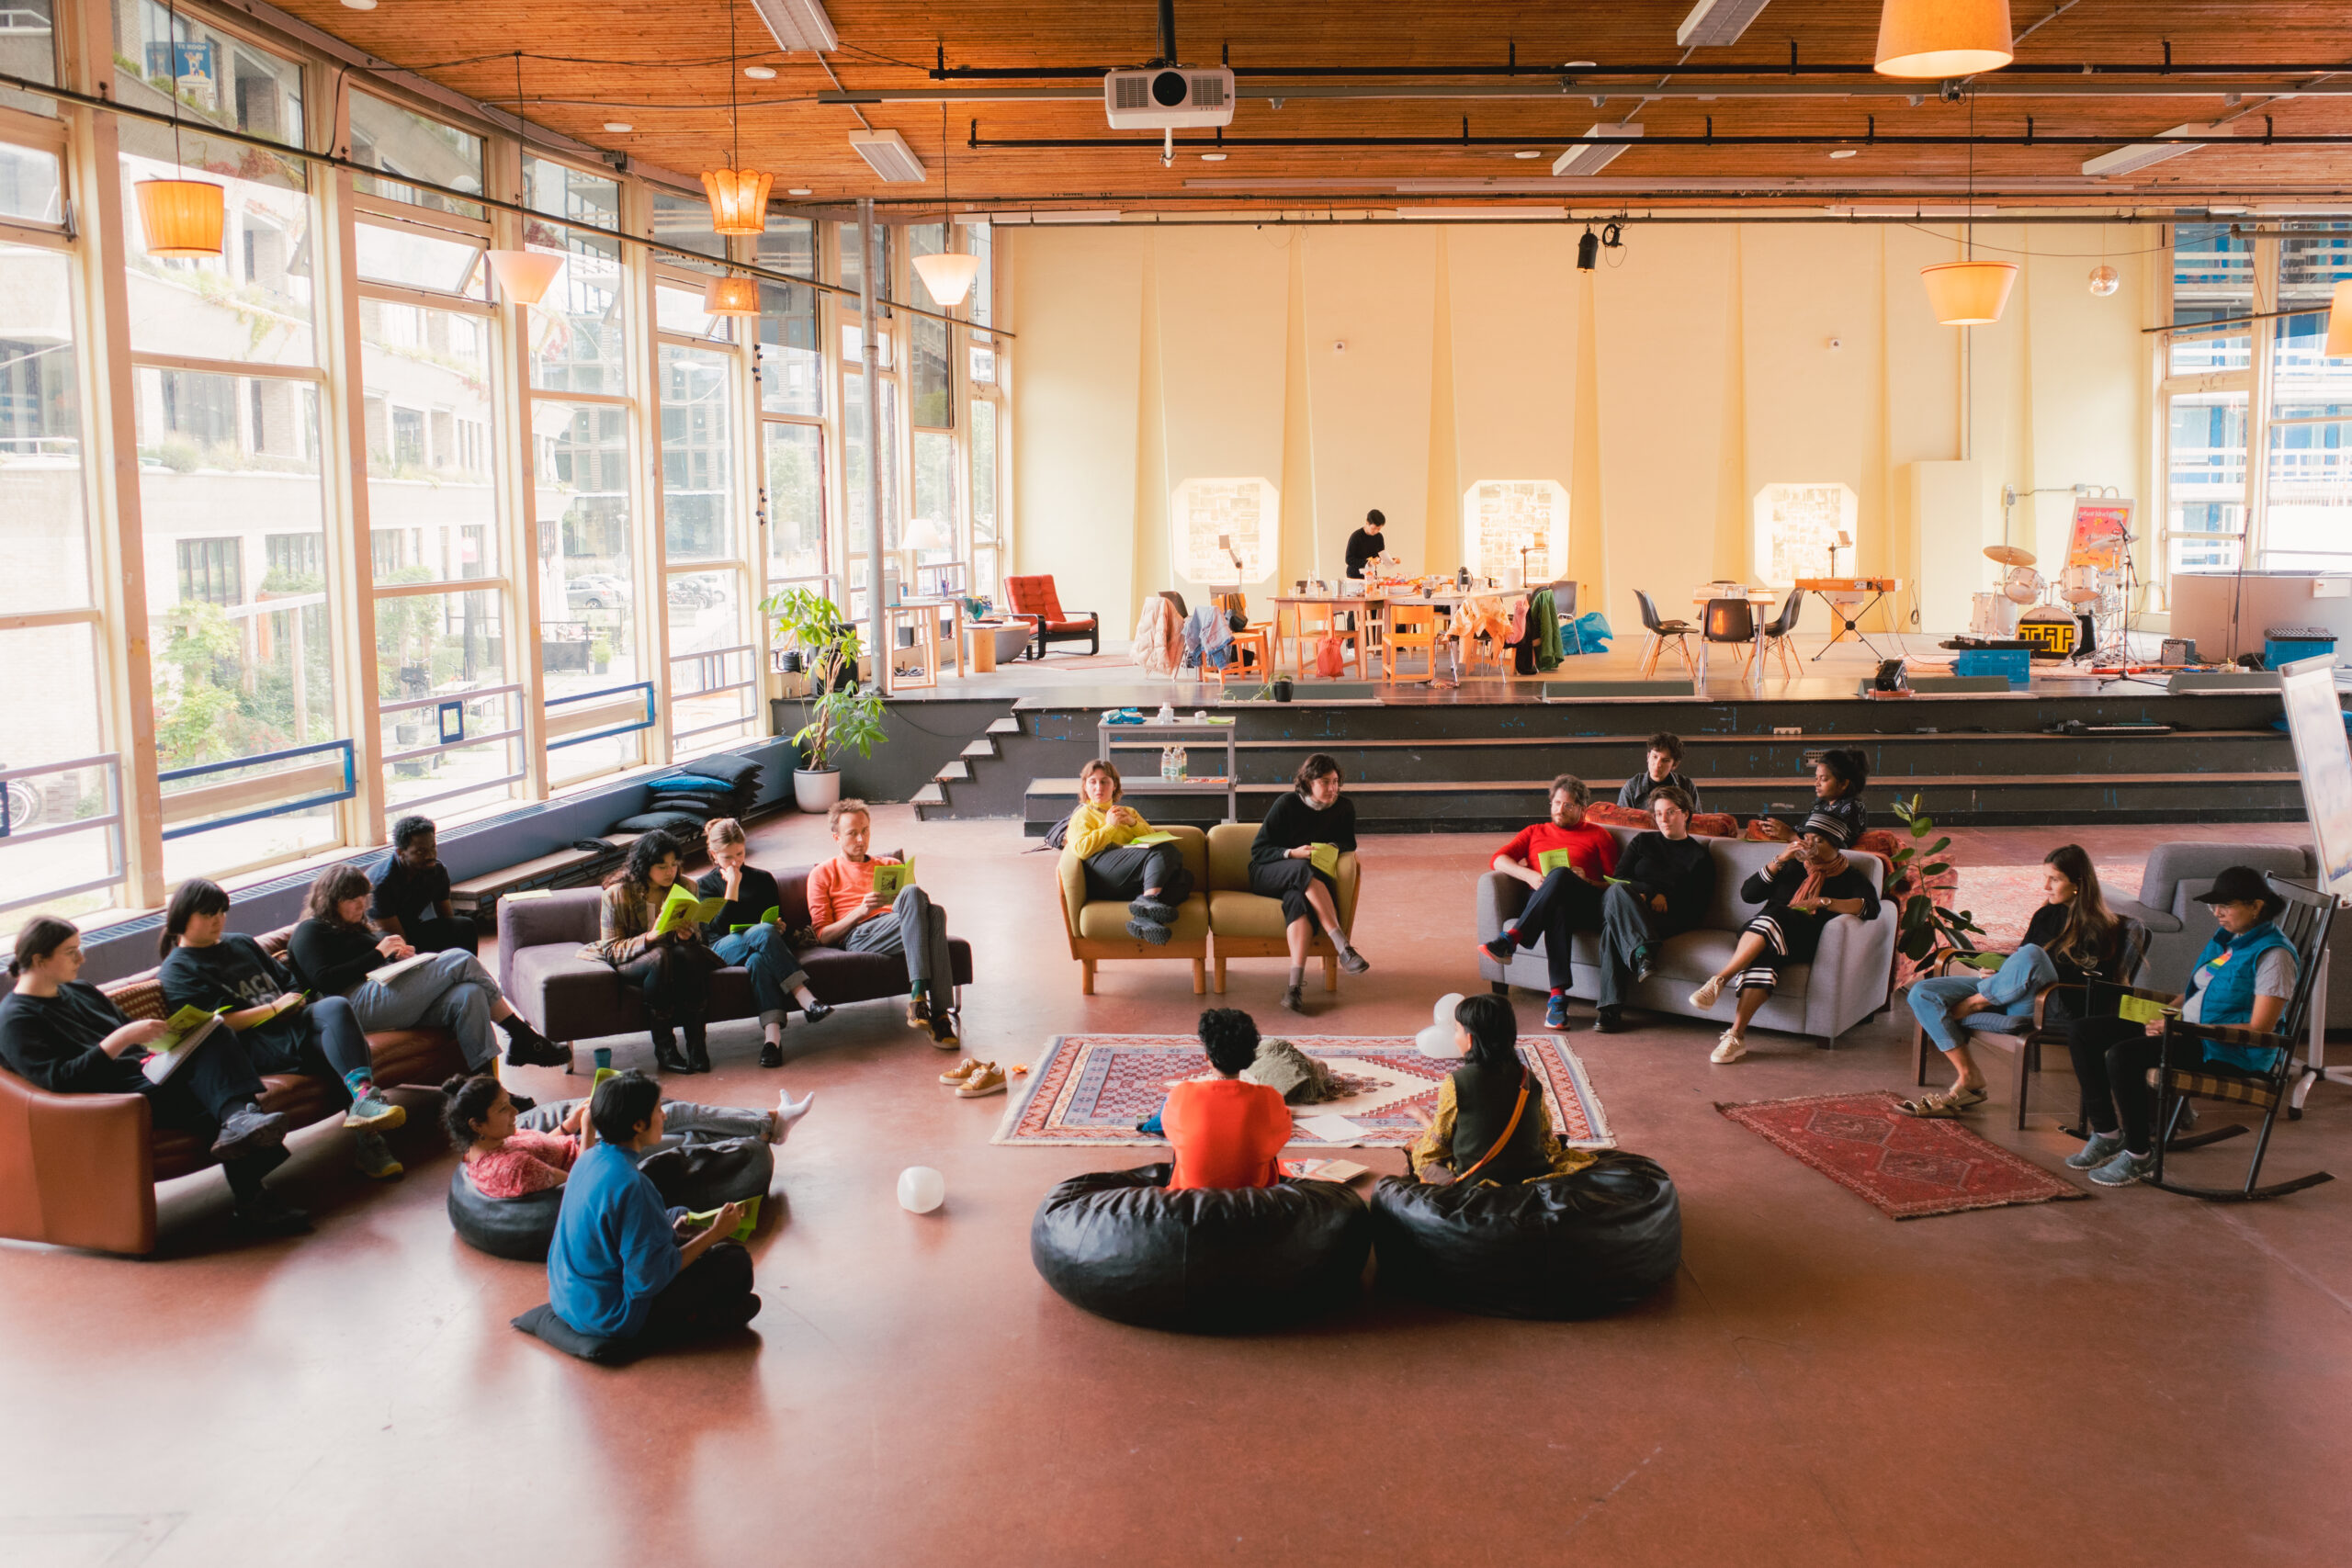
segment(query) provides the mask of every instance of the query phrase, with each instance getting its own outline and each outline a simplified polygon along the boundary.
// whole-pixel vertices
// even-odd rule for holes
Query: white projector
[[[1149,130],[1229,125],[1233,119],[1234,73],[1229,68],[1167,68],[1114,71],[1103,78],[1104,105],[1111,129]]]

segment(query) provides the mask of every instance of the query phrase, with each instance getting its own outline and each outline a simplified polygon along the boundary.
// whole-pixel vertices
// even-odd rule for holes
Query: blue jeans
[[[713,941],[712,951],[728,964],[743,966],[750,976],[762,1024],[784,1022],[792,993],[808,981],[787,941],[774,924],[763,924]]]
[[[2037,991],[2060,978],[2052,962],[2041,947],[2028,943],[2010,954],[1997,972],[1981,976],[1958,976],[1917,980],[1908,988],[1907,1002],[1926,1033],[1945,1054],[1961,1049],[1971,1021],[1955,1021],[1949,1016],[1951,1007],[1971,995],[1982,995],[1991,1006],[1987,1010],[2009,1020],[2030,1019]]]

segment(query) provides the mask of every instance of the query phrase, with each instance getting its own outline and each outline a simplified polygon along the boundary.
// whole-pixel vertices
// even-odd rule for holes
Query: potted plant
[[[832,759],[853,748],[861,758],[869,756],[872,746],[888,739],[883,723],[886,708],[880,694],[858,687],[859,640],[856,627],[830,599],[806,587],[794,587],[761,602],[760,610],[774,619],[779,637],[787,637],[799,650],[810,686],[802,705],[805,724],[792,736],[807,765],[794,768],[795,801],[802,811],[823,812],[841,797],[841,780]]]
[[[1921,848],[1934,829],[1933,820],[1921,810],[1921,795],[1916,795],[1906,801],[1897,796],[1893,808],[1906,828],[1912,842],[1898,848],[1893,856],[1894,871],[1888,890],[1900,896],[1897,951],[1914,965],[1922,964],[1939,951],[1976,952],[1974,938],[1985,934],[1970,911],[1953,909],[1935,903],[1933,895],[1953,870],[1949,861],[1939,858],[1951,843],[1948,834]]]

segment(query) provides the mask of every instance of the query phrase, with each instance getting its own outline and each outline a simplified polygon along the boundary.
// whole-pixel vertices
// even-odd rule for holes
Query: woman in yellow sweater
[[[1154,945],[1167,944],[1181,905],[1193,892],[1193,878],[1183,864],[1179,846],[1170,840],[1138,844],[1134,840],[1151,838],[1157,831],[1135,810],[1120,803],[1123,788],[1118,772],[1111,763],[1100,760],[1087,762],[1080,777],[1081,803],[1069,821],[1065,848],[1084,863],[1089,899],[1128,898],[1131,918],[1125,928],[1130,935]]]

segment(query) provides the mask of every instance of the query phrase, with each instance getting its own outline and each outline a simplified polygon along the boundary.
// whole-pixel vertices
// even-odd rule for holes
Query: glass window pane
[[[498,503],[492,471],[490,321],[467,314],[363,298],[360,303],[372,579],[378,585],[498,575]]]
[[[763,410],[767,412],[820,415],[824,412],[823,376],[817,291],[812,288],[763,282],[761,288],[763,312],[758,324],[758,366]],[[763,265],[801,276],[815,276],[815,222],[797,220],[772,220],[769,231],[757,241],[757,258]]]
[[[489,269],[483,262],[484,246],[459,237],[418,227],[362,221],[356,224],[356,267],[360,278],[457,295],[485,301],[489,299]]]
[[[978,328],[984,328],[992,321],[993,288],[993,257],[992,227],[985,222],[959,225],[962,249],[980,258],[980,266],[967,299],[967,319]]]
[[[687,287],[663,282],[656,286],[657,328],[662,332],[722,343],[734,342],[734,317],[709,314],[704,310],[705,286]]]
[[[2167,563],[2171,571],[2235,570],[2244,529],[2248,406],[2245,392],[2184,394],[2171,399],[2168,412]]]
[[[2254,309],[2254,236],[2232,233],[2229,224],[2184,225],[2176,228],[2174,297],[2174,323],[2179,325],[2248,315]],[[2244,367],[2251,364],[2251,337],[2242,326],[2238,331],[2175,337],[2171,342],[2170,369],[2173,375]]]
[[[53,0],[10,0],[5,24],[0,26],[0,73],[53,85],[57,82],[57,58]],[[47,97],[0,87],[0,105],[44,117],[55,117],[56,104]]]
[[[301,146],[306,130],[300,64],[218,28],[198,13],[178,11],[175,22],[171,7],[152,3],[114,7],[118,98],[126,105],[172,113],[175,107],[183,120],[198,127],[207,121],[291,146]],[[159,131],[168,146],[171,129],[125,118],[119,123],[126,151],[135,125],[149,132]],[[247,149],[215,142],[206,159],[225,156],[232,162]],[[299,186],[299,165],[288,164]]]
[[[633,627],[632,526],[626,409],[534,399],[531,408],[541,649],[547,697],[552,698],[622,687],[640,679]],[[550,754],[551,776],[565,782],[634,764],[641,750],[637,731],[626,735],[562,748]]]
[[[2342,572],[2352,558],[2352,400],[2326,411],[2345,417],[2329,420],[2307,416],[2291,423],[2272,424],[2261,567],[2265,570]]]
[[[863,373],[843,376],[843,445],[850,553],[862,555],[869,546],[873,513],[870,504],[865,460],[867,433]],[[885,460],[880,472],[886,550],[898,548],[895,461]],[[883,383],[882,419],[882,449],[887,455],[896,451],[895,387],[887,380]]]
[[[734,558],[730,355],[666,344],[662,348],[662,409],[664,536],[669,562]]]
[[[945,323],[919,317],[911,319],[910,345],[911,372],[910,410],[913,423],[918,427],[945,428],[953,424],[949,353],[949,328]]]
[[[0,217],[49,225],[62,225],[62,165],[57,154],[50,151],[0,143]],[[8,35],[0,30],[0,47],[4,47]],[[5,94],[0,94],[0,102],[7,101]]]
[[[994,350],[976,344],[968,348],[969,378],[975,384],[992,385],[996,379],[996,354]]]
[[[482,806],[512,796],[514,777],[522,771],[518,739],[475,738],[502,736],[519,728],[520,702],[513,693],[469,698],[466,694],[507,683],[507,644],[503,634],[501,594],[480,591],[462,593],[381,597],[376,601],[377,658],[388,805],[400,806],[429,797],[451,810]],[[432,705],[410,705],[433,698]]]
[[[677,246],[722,260],[727,256],[727,240],[714,231],[707,202],[700,197],[691,197],[650,186],[653,238],[666,244]]]
[[[353,93],[350,101],[350,158],[356,163],[392,175],[403,175],[435,185],[475,193],[482,191],[482,138],[365,93]],[[486,209],[393,179],[361,175],[355,176],[354,189],[361,193],[477,219],[486,217]]]
[[[74,348],[70,257],[61,253],[0,244],[0,557],[8,566],[0,575],[0,611],[80,607],[92,603],[82,470],[83,438]]]
[[[667,584],[667,615],[670,649],[669,692],[672,733],[682,754],[708,749],[718,739],[741,739],[741,726],[752,718],[755,704],[756,661],[744,622],[746,608],[739,572],[730,570],[673,573]]]
[[[992,401],[978,398],[970,403],[970,521],[971,537],[974,547],[999,543],[997,503],[997,408]],[[975,592],[987,592],[992,586],[986,578],[976,579]]]
[[[912,590],[920,594],[963,590],[967,585],[953,563],[960,558],[956,532],[954,437],[943,432],[916,432],[912,440],[914,509],[909,522],[906,538],[915,570]]]
[[[824,523],[823,431],[818,426],[771,423],[764,425],[769,582],[825,574],[830,568]]]
[[[573,232],[556,245],[530,244],[532,251],[553,250],[569,257],[539,309],[527,312],[533,387],[543,390],[625,395],[626,343],[623,276],[619,243]]]
[[[834,282],[854,291],[861,288],[862,254],[859,226],[854,223],[837,224],[837,274]],[[877,258],[877,284],[876,291],[877,301],[889,298],[889,280],[894,275],[891,264],[891,246],[894,231],[887,225],[876,225],[876,244]]]
[[[0,781],[0,939],[12,933],[32,914],[43,912],[76,918],[118,905],[120,828],[102,821],[119,812],[118,773],[102,765]],[[0,631],[0,663],[25,690],[40,693],[41,700],[12,705],[4,767],[11,772],[100,755],[106,749],[100,728],[99,667],[95,626],[69,625]],[[95,824],[85,831],[52,831],[77,820]]]

